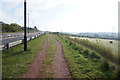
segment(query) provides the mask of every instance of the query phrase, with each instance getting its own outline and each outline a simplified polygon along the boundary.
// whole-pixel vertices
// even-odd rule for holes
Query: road
[[[5,34],[2,34],[2,45],[12,42],[20,40],[23,40],[24,38],[24,33],[9,33]],[[41,35],[43,33],[39,32],[35,32],[37,33],[29,33],[27,34],[27,38],[28,38]]]
[[[5,44],[11,43],[12,43],[12,45],[10,44],[9,47],[16,45],[21,43],[21,40],[25,39],[24,38],[24,33],[4,33],[6,34],[2,33],[4,34],[0,34],[0,50],[2,50],[2,46],[3,48]],[[27,39],[33,38],[34,36],[34,38],[43,34],[45,33],[43,32],[36,32],[34,33],[27,33]]]

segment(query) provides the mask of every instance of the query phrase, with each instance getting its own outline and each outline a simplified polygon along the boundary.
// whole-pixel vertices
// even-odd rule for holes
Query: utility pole
[[[33,22],[33,34],[34,32],[34,20]]]
[[[27,36],[26,31],[26,0],[24,0],[24,51],[27,51],[27,37],[26,34]]]
[[[28,15],[28,34],[29,32],[29,13]]]

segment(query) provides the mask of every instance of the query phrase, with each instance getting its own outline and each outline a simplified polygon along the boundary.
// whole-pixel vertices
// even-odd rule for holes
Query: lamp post
[[[29,15],[31,14],[28,14],[28,34],[29,32]]]
[[[34,20],[33,22],[33,34],[34,32]]]
[[[24,51],[27,51],[27,37],[26,34],[27,36],[26,31],[26,0],[24,0]]]

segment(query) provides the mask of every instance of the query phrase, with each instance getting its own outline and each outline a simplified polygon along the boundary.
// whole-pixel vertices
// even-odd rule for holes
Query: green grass
[[[93,80],[95,78],[115,78],[117,73],[114,71],[110,69],[109,69],[105,71],[102,71],[106,68],[111,67],[111,66],[108,62],[107,63],[105,59],[96,52],[81,45],[78,45],[75,43],[65,39],[64,37],[60,36],[58,36],[54,35],[55,38],[60,42],[61,42],[61,43],[63,47],[63,52],[68,64],[70,68],[70,71],[74,79],[75,78],[81,78],[83,80],[83,78],[85,79],[89,79]]]
[[[52,64],[52,62],[56,49],[56,44],[54,40],[49,36],[48,39],[48,47],[45,60],[44,61],[45,64]]]
[[[9,49],[10,50],[4,50],[2,53],[2,74],[3,78],[16,78],[20,76],[20,75],[26,71],[27,71],[28,67],[28,63],[29,65],[37,54],[39,50],[40,52],[41,47],[43,44],[46,37],[46,35],[43,35],[39,37],[30,41],[26,44],[28,44],[27,48],[28,46],[28,51],[26,52],[25,53],[23,44],[18,45]]]
[[[102,39],[98,39],[100,44],[101,44],[107,47],[112,49],[112,54],[116,56],[118,55],[118,48],[119,50],[118,46],[119,47],[118,44],[119,42],[120,44],[120,41],[116,40],[112,40]],[[71,37],[71,38],[84,39],[89,40],[91,42],[95,42],[96,44],[96,39],[98,38],[88,38],[76,37]],[[111,44],[108,42],[113,41],[113,43]]]
[[[96,39],[96,41],[92,42],[87,39],[81,39],[75,38],[65,37],[71,41],[77,42],[76,43],[84,46],[91,49],[96,51],[105,58],[108,59],[110,59],[108,60],[114,63],[118,64],[118,54],[117,56],[113,54],[112,49],[111,48],[106,46],[101,43],[99,39]],[[107,45],[107,44],[106,43],[106,45]],[[109,46],[109,45],[108,44],[108,46]]]
[[[41,66],[43,66],[41,70],[39,71],[41,72],[40,75],[41,76],[45,78],[53,78],[53,76],[54,72],[52,71],[54,71],[52,67],[52,64],[54,60],[54,55],[56,52],[56,43],[52,38],[52,36],[51,38],[49,34],[48,39],[48,46],[47,51],[45,57],[45,59],[43,61],[43,65]]]

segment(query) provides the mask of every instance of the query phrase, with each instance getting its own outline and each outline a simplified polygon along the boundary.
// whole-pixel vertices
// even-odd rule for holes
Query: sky
[[[48,31],[71,32],[118,32],[118,3],[120,0],[26,0],[27,2],[27,14],[30,14],[29,15],[29,25],[30,27],[37,26],[38,29],[44,31]],[[24,0],[0,0],[0,21],[2,21],[6,23],[16,23],[22,26],[24,26],[24,6],[23,4]],[[27,16],[27,27],[28,25],[28,15]]]

